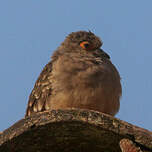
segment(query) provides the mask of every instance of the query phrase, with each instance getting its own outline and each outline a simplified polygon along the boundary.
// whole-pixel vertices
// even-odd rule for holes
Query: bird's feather
[[[47,99],[51,94],[51,83],[52,82],[48,81],[48,79],[51,74],[52,68],[52,62],[49,62],[44,68],[42,72],[40,74],[30,95],[29,97],[28,106],[26,112],[26,116],[30,115],[34,112],[43,111],[45,110],[45,103]]]

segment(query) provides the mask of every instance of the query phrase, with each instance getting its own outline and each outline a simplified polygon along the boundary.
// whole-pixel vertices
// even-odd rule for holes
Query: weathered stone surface
[[[127,139],[123,138],[125,139],[123,139],[119,142],[121,150],[123,151],[121,152],[142,152],[140,148],[141,147],[136,146],[131,140]]]
[[[71,110],[55,110],[47,112],[43,112],[21,120],[16,123],[12,126],[0,134],[0,152],[46,152],[56,152],[60,151],[65,152],[117,152],[121,151],[119,144],[120,140],[124,138],[131,140],[138,147],[144,152],[148,152],[152,151],[152,133],[144,129],[137,127],[125,122],[108,115],[102,113],[86,110],[75,109]]]

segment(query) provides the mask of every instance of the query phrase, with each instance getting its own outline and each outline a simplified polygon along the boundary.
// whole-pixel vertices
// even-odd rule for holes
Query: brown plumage
[[[26,116],[30,116],[34,113],[47,110],[57,109],[61,109],[78,108],[94,110],[102,112],[109,114],[114,115],[118,112],[119,108],[119,100],[121,95],[121,91],[120,77],[118,72],[114,65],[111,63],[109,55],[99,48],[102,46],[102,41],[96,36],[91,32],[80,31],[78,32],[74,32],[67,36],[63,43],[61,45],[54,53],[51,60],[44,68],[35,84],[34,88],[30,95],[26,112]]]

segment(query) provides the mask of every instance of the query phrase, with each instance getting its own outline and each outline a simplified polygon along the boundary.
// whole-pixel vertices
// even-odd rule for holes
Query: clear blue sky
[[[103,48],[111,57],[112,62],[116,65],[122,77],[123,95],[122,95],[120,112],[115,116],[120,119],[147,129],[152,130],[152,49],[152,0],[129,0],[125,1],[119,0],[74,0],[76,1],[68,0],[64,1],[60,0],[1,0],[0,3],[0,92],[1,96],[0,103],[0,131],[4,130],[20,119],[24,116],[28,97],[40,72],[44,66],[49,60],[53,50],[57,48],[64,39],[66,35],[73,31],[84,30],[90,30],[100,37],[101,37],[104,43]]]

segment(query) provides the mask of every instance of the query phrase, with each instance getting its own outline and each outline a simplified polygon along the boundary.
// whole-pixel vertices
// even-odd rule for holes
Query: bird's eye
[[[80,45],[83,49],[90,50],[92,49],[92,45],[87,41],[84,41],[80,43]]]

